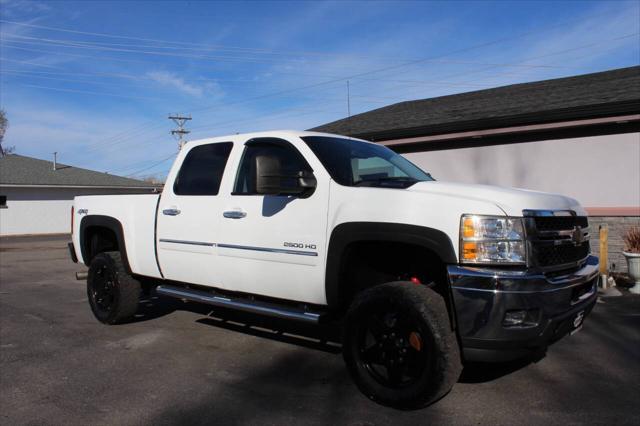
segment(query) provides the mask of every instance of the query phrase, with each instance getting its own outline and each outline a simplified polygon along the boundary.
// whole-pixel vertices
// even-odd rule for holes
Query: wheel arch
[[[82,218],[79,229],[80,235],[80,247],[83,260],[85,265],[89,266],[92,259],[96,254],[114,249],[120,252],[123,264],[128,274],[132,273],[128,259],[124,235],[123,227],[120,221],[113,217],[101,215],[90,215]],[[107,240],[113,239],[115,241],[105,241],[106,244],[101,248],[92,247],[92,241],[95,234]]]
[[[436,255],[444,265],[457,263],[457,257],[452,243],[448,235],[441,231],[433,228],[405,224],[370,222],[348,222],[336,226],[333,230],[329,241],[326,270],[325,288],[327,303],[330,309],[340,309],[344,307],[342,282],[343,280],[342,273],[346,265],[346,256],[350,246],[363,242],[381,242],[398,243],[421,247],[430,251]]]

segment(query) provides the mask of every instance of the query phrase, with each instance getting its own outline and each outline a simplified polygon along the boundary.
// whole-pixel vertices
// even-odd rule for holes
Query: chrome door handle
[[[175,216],[180,214],[180,210],[179,210],[175,208],[170,208],[162,210],[162,212],[164,215]]]
[[[226,218],[238,219],[246,217],[246,212],[239,210],[229,210],[231,211],[227,211],[223,212],[223,216]]]

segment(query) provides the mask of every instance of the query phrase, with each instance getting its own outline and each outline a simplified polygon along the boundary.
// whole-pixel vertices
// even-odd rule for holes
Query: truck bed
[[[155,241],[156,211],[160,194],[139,194],[134,195],[103,195],[74,197],[74,211],[73,240],[79,261],[83,262],[80,237],[81,233],[82,219],[88,215],[98,215],[110,217],[117,219],[122,227],[129,265],[133,273],[153,277],[161,277],[155,255]]]

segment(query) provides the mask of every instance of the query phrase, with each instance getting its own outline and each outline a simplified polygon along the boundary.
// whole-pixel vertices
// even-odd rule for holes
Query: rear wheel
[[[348,312],[343,343],[343,352],[346,363],[352,377],[362,392],[371,399],[382,404],[407,409],[423,407],[444,396],[456,382],[462,369],[458,344],[451,327],[445,303],[441,296],[427,287],[409,282],[393,282],[371,288],[358,295]]]
[[[141,289],[140,283],[129,275],[125,269],[120,252],[107,252],[96,255],[91,261],[88,273],[87,284],[87,293],[90,306],[95,317],[101,322],[107,324],[114,324],[122,322],[132,317],[137,312]]]

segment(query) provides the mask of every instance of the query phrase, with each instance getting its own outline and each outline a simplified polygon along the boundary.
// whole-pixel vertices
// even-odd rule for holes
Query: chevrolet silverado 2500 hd
[[[471,360],[498,361],[523,356],[579,329],[596,301],[597,259],[590,254],[587,216],[577,201],[560,195],[499,187],[440,182],[388,148],[368,142],[335,135],[308,132],[282,131],[228,136],[189,142],[179,153],[161,194],[75,197],[72,213],[71,258],[88,266],[87,285],[89,304],[96,318],[107,325],[125,321],[136,313],[142,287],[153,286],[157,294],[314,324],[330,318],[343,326],[343,355],[350,374],[363,393],[382,404],[405,408],[424,406],[446,394],[456,382],[464,362]]]

